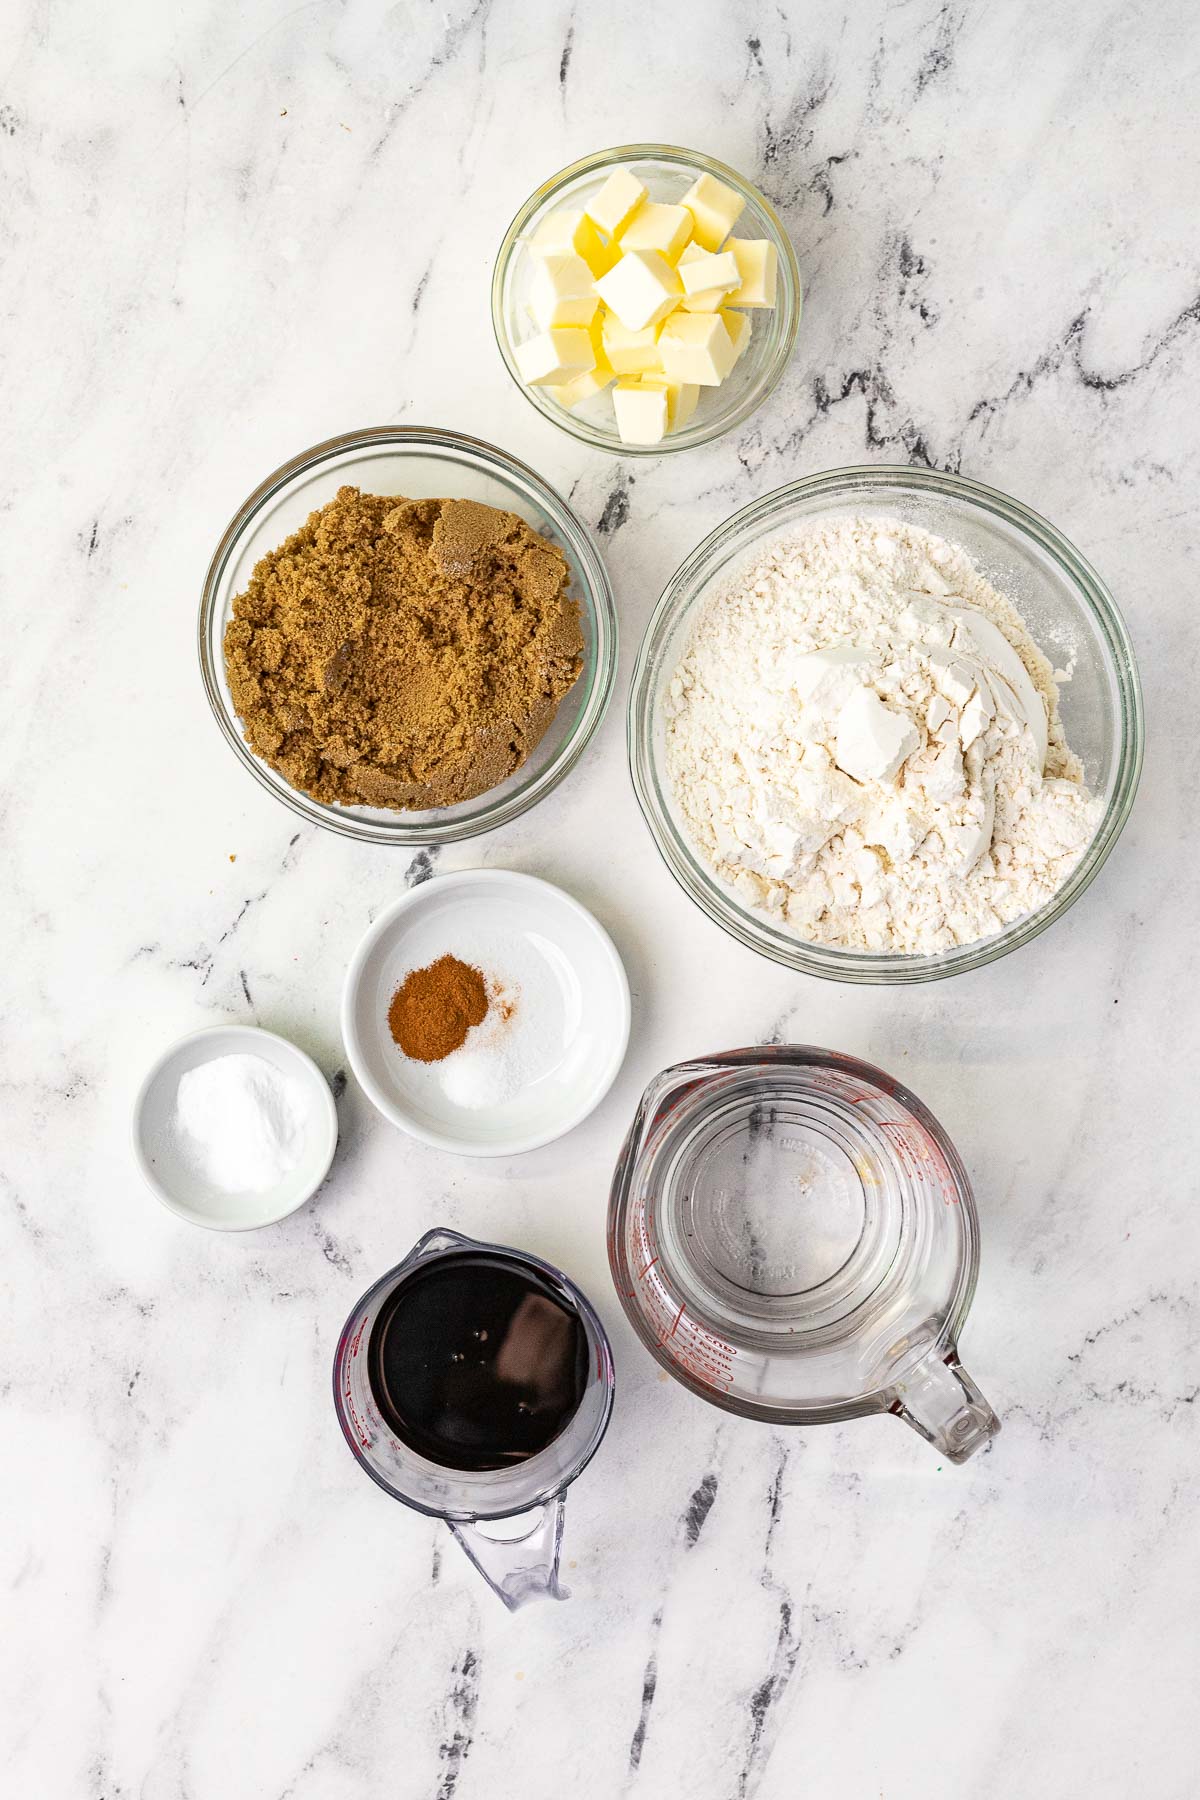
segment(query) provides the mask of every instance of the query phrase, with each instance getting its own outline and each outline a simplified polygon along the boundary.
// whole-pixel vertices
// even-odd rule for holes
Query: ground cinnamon
[[[422,1062],[440,1061],[463,1044],[470,1028],[481,1023],[488,1011],[488,995],[484,977],[479,970],[448,953],[429,966],[410,972],[393,996],[388,1013],[388,1023],[393,1039],[406,1056]]]

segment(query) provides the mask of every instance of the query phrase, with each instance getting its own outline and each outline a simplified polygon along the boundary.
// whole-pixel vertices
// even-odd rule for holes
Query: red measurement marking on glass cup
[[[731,1348],[688,1320],[687,1327],[690,1335],[682,1341],[677,1340],[671,1349],[672,1358],[696,1380],[706,1386],[728,1390],[733,1384],[732,1362],[734,1353]]]
[[[924,1177],[939,1189],[945,1205],[959,1204],[958,1192],[944,1157],[933,1140],[918,1133],[906,1123],[891,1121],[879,1121],[880,1129],[895,1134],[894,1141],[903,1166],[916,1178]]]
[[[354,1403],[348,1378],[343,1394],[349,1416],[357,1434],[360,1445],[364,1448],[370,1448],[372,1440],[361,1417]]]
[[[838,1098],[845,1098],[847,1093],[847,1083],[845,1077],[829,1072],[818,1070],[809,1071],[808,1079],[809,1085],[820,1092],[827,1093]],[[853,1104],[860,1103],[854,1099]]]
[[[655,1254],[655,1247],[644,1200],[639,1199],[636,1203],[633,1212],[632,1220],[636,1245],[642,1256],[648,1259]]]
[[[672,1317],[664,1312],[661,1295],[656,1295],[656,1304],[654,1309],[657,1316],[658,1332],[657,1347],[665,1347],[674,1336],[684,1312],[684,1306],[682,1302]],[[665,1322],[670,1316],[670,1323]]]
[[[931,1148],[933,1165],[938,1183],[941,1189],[944,1203],[948,1205],[957,1205],[961,1202],[959,1192],[944,1155],[935,1143]]]
[[[667,1360],[689,1375],[699,1385],[727,1391],[733,1384],[733,1350],[688,1316],[685,1302],[678,1302],[663,1284],[659,1253],[648,1243],[648,1234],[639,1234],[648,1253],[637,1279],[639,1305],[655,1334],[653,1346]]]
[[[894,1145],[902,1165],[910,1175],[919,1177],[923,1171],[925,1163],[924,1147],[909,1126],[901,1121],[878,1121],[881,1131],[893,1133]]]
[[[649,1277],[641,1290],[640,1299],[662,1337],[665,1338],[668,1323],[671,1317],[671,1311],[662,1287],[660,1277]]]
[[[634,1231],[635,1260],[642,1262],[636,1278],[639,1282],[645,1280],[659,1260],[659,1253],[656,1247],[648,1219],[644,1199],[639,1199],[635,1204],[632,1220]],[[629,1289],[628,1298],[634,1298],[634,1291]]]
[[[731,1348],[687,1316],[685,1304],[680,1304],[672,1314],[661,1306],[661,1295],[655,1295],[659,1303],[655,1308],[658,1331],[656,1346],[677,1366],[688,1373],[700,1384],[716,1388],[728,1389],[733,1383],[732,1366],[734,1353]]]

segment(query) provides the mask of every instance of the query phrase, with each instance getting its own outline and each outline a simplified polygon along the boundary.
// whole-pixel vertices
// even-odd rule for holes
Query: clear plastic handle
[[[951,1462],[961,1465],[1000,1430],[1000,1421],[977,1386],[959,1363],[953,1347],[931,1350],[907,1371],[903,1380],[895,1384],[892,1409]]]
[[[543,1597],[560,1600],[568,1598],[568,1591],[559,1584],[559,1564],[564,1523],[565,1495],[561,1495],[527,1513],[503,1519],[470,1523],[447,1520],[448,1527],[476,1569],[510,1610],[515,1610],[530,1600]]]

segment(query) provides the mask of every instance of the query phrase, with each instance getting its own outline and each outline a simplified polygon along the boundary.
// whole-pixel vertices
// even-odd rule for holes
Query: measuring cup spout
[[[515,1610],[530,1600],[541,1597],[563,1600],[570,1596],[560,1584],[558,1576],[564,1520],[565,1498],[562,1494],[526,1515],[503,1519],[470,1523],[447,1520],[448,1527],[478,1572],[510,1610]]]
[[[951,1462],[961,1465],[1000,1430],[1000,1421],[970,1376],[959,1364],[954,1346],[933,1348],[906,1370],[903,1380],[895,1381],[891,1410],[906,1421]]]

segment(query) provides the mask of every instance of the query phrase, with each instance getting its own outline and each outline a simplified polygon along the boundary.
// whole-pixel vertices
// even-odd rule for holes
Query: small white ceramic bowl
[[[438,876],[406,892],[374,921],[352,957],[343,993],[342,1028],[348,1059],[368,1098],[388,1121],[434,1147],[472,1156],[511,1155],[546,1145],[579,1124],[605,1096],[623,1062],[630,1030],[630,990],[620,958],[609,936],[586,909],[561,890],[537,878],[511,871],[478,869]],[[527,977],[517,984],[533,991],[517,994],[517,1022],[523,1003],[540,1023],[526,1081],[509,1097],[479,1107],[458,1104],[445,1087],[454,1080],[454,1058],[473,1054],[471,1042],[438,1064],[409,1060],[392,1040],[387,1018],[390,1001],[407,973],[448,953],[483,966],[488,939],[511,946]]]
[[[132,1132],[134,1156],[151,1191],[169,1210],[192,1224],[220,1230],[248,1230],[275,1223],[299,1209],[314,1195],[328,1173],[337,1143],[338,1127],[336,1108],[330,1087],[315,1061],[289,1041],[269,1031],[247,1026],[218,1026],[191,1033],[170,1046],[148,1071],[135,1100]],[[304,1093],[309,1121],[300,1159],[287,1177],[275,1187],[262,1192],[225,1193],[213,1189],[188,1168],[174,1148],[169,1130],[179,1078],[186,1072],[217,1057],[232,1054],[256,1055],[286,1074]]]

